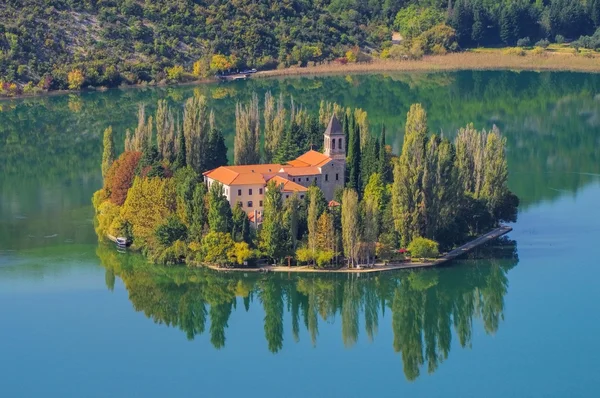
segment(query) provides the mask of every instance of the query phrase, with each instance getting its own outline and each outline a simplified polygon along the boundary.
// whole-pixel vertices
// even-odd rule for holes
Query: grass
[[[581,50],[579,54],[574,54],[574,49],[565,45],[551,45],[544,51],[534,48],[513,50],[504,48],[480,48],[458,53],[452,53],[445,55],[436,55],[426,56],[419,60],[384,60],[376,59],[369,63],[357,63],[342,65],[338,63],[333,63],[322,64],[310,67],[296,67],[269,71],[259,72],[257,76],[267,77],[280,76],[330,74],[341,74],[357,72],[426,71],[486,70],[503,70],[562,71],[593,72],[600,72],[600,55],[590,50]]]

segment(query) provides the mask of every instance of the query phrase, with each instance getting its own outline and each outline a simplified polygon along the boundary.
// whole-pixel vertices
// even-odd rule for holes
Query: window
[[[328,174],[325,174],[325,181],[328,181]]]
[[[261,188],[259,188],[259,194],[262,195],[263,193],[263,189]],[[261,205],[262,207],[262,204]]]
[[[240,189],[238,189],[238,196],[241,196],[242,194],[242,190]]]
[[[286,194],[286,199],[289,198],[289,194]]]
[[[252,195],[252,189],[249,189],[248,191],[249,195]]]
[[[334,138],[332,141],[332,150],[335,150],[336,148],[336,142]]]
[[[338,146],[341,151],[343,148],[342,144],[342,140],[343,139],[339,138],[338,143],[339,145]]]
[[[300,195],[300,199],[304,199],[304,195]]]
[[[250,208],[254,207],[253,206],[253,202],[252,201],[248,201],[247,203],[247,207]]]
[[[339,180],[339,175],[340,174],[336,173],[335,178],[336,182],[337,181]]]
[[[263,201],[261,201],[263,200],[259,201],[259,207],[262,207],[263,205]]]
[[[297,179],[293,178],[293,182],[296,182],[296,180]]]
[[[307,178],[306,176],[306,182],[310,181],[309,180],[308,176]]]
[[[314,181],[316,184],[317,181],[317,177],[314,177]]]

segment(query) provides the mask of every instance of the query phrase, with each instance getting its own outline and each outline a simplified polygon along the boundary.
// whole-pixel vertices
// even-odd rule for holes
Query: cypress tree
[[[345,112],[344,115],[343,126],[343,130],[345,137],[345,142],[347,143],[351,142],[349,141],[350,135],[350,131],[349,120],[347,112]],[[349,150],[348,147],[350,145],[346,145],[345,152],[347,157],[348,155]]]
[[[356,123],[353,130],[353,132],[351,135],[351,140],[350,147],[348,151],[349,165],[349,176],[348,187],[354,189],[358,192],[360,192],[361,163],[360,135],[360,128]]]
[[[113,134],[112,126],[109,126],[104,132],[103,140],[103,144],[104,148],[102,162],[102,177],[104,178],[109,169],[113,163],[115,159],[115,154]]]
[[[389,155],[388,155],[386,147],[386,135],[385,126],[383,126],[381,138],[379,148],[379,152],[378,173],[380,174],[381,178],[385,184],[392,182],[392,173]]]
[[[207,171],[227,164],[228,163],[227,154],[227,149],[223,135],[220,129],[215,126],[213,113],[211,111],[211,118],[207,152],[206,153],[207,159],[205,160]]]

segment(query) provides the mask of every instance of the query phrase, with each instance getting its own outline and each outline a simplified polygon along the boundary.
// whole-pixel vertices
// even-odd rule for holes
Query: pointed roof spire
[[[342,126],[334,113],[332,116],[325,132],[325,135],[331,135],[329,136],[340,135],[344,135]]]

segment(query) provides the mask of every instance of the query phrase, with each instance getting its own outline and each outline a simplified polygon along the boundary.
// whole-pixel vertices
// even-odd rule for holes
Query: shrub
[[[187,236],[187,228],[181,221],[177,216],[170,216],[165,223],[158,226],[155,231],[155,236],[160,244],[167,246],[178,240],[185,240]]]
[[[298,248],[296,252],[296,258],[298,262],[305,263],[305,264],[313,261],[314,259],[313,251],[307,248]]]
[[[517,41],[517,46],[520,47],[529,47],[531,43],[531,41],[529,37],[524,37],[526,38],[522,38]]]
[[[438,243],[432,240],[420,237],[417,237],[408,245],[407,250],[410,252],[412,257],[417,258],[433,258],[439,255]]]
[[[353,63],[353,62],[357,62],[357,55],[354,51],[350,50],[345,53],[345,57],[347,61]]]
[[[535,43],[536,48],[537,47],[540,47],[545,49],[546,48],[549,46],[550,42],[546,39],[542,39]]]
[[[181,80],[183,76],[184,70],[183,66],[179,65],[176,65],[170,68],[166,68],[165,71],[167,75],[168,80],[172,81],[177,82]]]
[[[540,56],[542,55],[546,55],[546,51],[544,47],[536,46],[531,52],[532,55]]]
[[[332,260],[334,256],[334,252],[330,250],[327,250],[323,251],[319,251],[317,254],[316,262],[319,267],[323,267],[327,265],[331,264]]]
[[[72,90],[77,90],[81,88],[84,82],[85,78],[82,71],[79,69],[75,69],[68,73],[68,88]]]
[[[510,47],[503,50],[503,54],[506,55],[521,56],[525,56],[526,54],[525,50],[523,48],[517,47]]]
[[[562,44],[566,41],[565,40],[564,36],[560,35],[559,33],[555,38],[555,42],[558,44]]]

